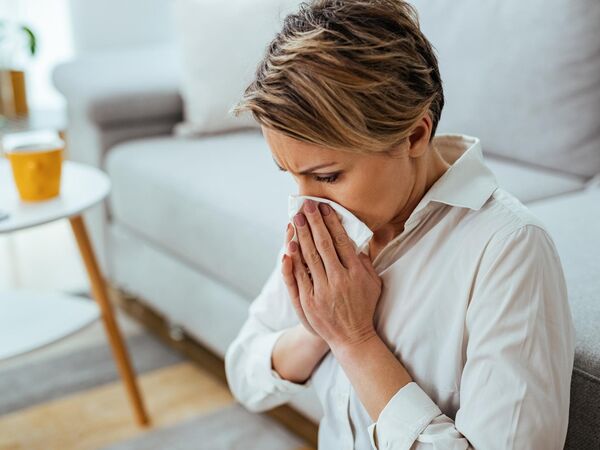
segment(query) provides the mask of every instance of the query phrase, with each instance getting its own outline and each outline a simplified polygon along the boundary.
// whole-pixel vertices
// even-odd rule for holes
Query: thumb
[[[359,254],[359,258],[361,262],[367,271],[373,276],[377,278],[379,277],[379,276],[375,270],[370,259],[369,255],[363,252],[362,252],[360,253]]]

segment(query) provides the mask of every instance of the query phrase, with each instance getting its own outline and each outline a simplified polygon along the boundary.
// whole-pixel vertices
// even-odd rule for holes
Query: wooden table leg
[[[147,425],[149,422],[137,384],[127,351],[114,316],[112,306],[109,300],[105,283],[100,271],[81,215],[76,215],[69,218],[70,223],[89,276],[93,295],[101,310],[102,318],[117,365],[135,414],[135,418],[140,425]]]

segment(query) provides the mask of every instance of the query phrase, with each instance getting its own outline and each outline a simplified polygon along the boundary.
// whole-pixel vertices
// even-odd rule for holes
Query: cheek
[[[333,200],[345,207],[369,227],[379,222],[385,213],[387,201],[385,196],[390,194],[377,182],[373,182],[366,180],[354,180],[351,186],[350,186],[342,192]]]
[[[354,188],[345,198],[346,202],[339,202],[348,209],[371,229],[375,229],[384,224],[388,223],[395,213],[400,204],[403,202],[403,188],[399,183],[393,181],[399,179],[386,176],[375,176],[360,183],[355,183]]]

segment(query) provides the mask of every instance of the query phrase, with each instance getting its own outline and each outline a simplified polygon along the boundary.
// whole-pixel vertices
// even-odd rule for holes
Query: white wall
[[[50,73],[55,64],[71,58],[74,51],[68,0],[0,0],[0,19],[15,20],[29,26],[36,34],[38,43],[37,54],[26,62],[25,67],[29,109],[49,109],[64,108],[65,104],[63,97],[52,87]]]

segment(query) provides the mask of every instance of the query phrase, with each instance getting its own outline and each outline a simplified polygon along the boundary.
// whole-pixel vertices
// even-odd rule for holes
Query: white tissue
[[[356,253],[368,252],[368,244],[374,233],[367,226],[348,210],[339,204],[328,199],[311,196],[303,196],[290,194],[288,200],[288,215],[294,229],[293,241],[298,242],[297,235],[296,226],[293,220],[294,215],[299,212],[303,204],[306,199],[311,199],[317,202],[323,202],[331,206],[336,213],[348,235],[355,245]]]

